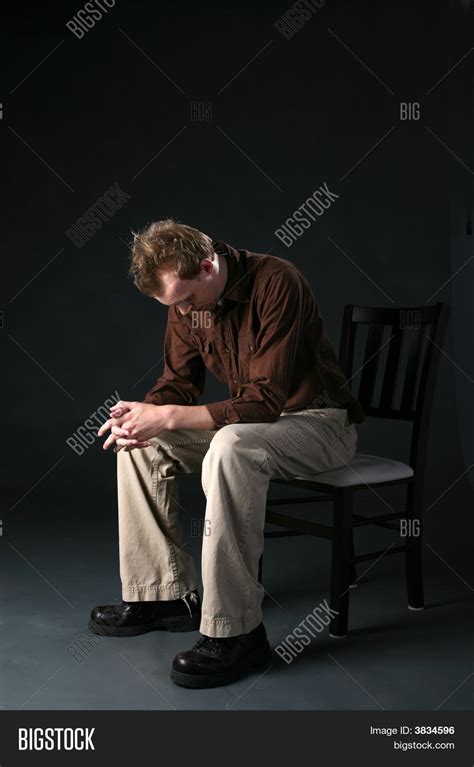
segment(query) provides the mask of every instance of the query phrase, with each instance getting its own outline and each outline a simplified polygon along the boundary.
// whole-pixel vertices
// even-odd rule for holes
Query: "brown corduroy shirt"
[[[332,407],[347,408],[350,424],[364,421],[363,409],[352,393],[331,345],[324,332],[319,310],[306,277],[296,265],[278,257],[236,249],[221,240],[213,241],[214,251],[227,260],[228,276],[222,297],[214,310],[181,315],[173,305],[169,307],[164,346],[164,370],[153,387],[146,395],[144,401],[153,404],[195,405],[204,388],[206,368],[229,387],[229,398],[206,405],[217,429],[229,424],[244,422],[269,422],[277,420],[281,412],[307,408]]]

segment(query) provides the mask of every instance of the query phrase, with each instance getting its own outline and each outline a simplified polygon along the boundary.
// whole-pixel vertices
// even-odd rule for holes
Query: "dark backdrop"
[[[65,510],[71,499],[83,499],[83,514],[97,514],[98,503],[114,504],[115,455],[102,453],[98,440],[78,457],[65,441],[117,389],[123,399],[141,399],[160,371],[166,310],[139,294],[127,277],[130,232],[155,219],[171,216],[234,245],[287,258],[302,266],[313,288],[329,335],[337,351],[344,304],[415,306],[450,298],[455,279],[472,279],[472,264],[454,279],[450,253],[449,182],[461,186],[470,172],[456,143],[456,114],[461,116],[466,59],[446,74],[466,50],[448,51],[448,3],[327,2],[288,40],[273,25],[289,8],[283,3],[157,3],[120,0],[79,40],[64,25],[82,7],[74,1],[45,6],[28,2],[10,11],[2,42],[2,144],[6,166],[1,285],[3,384],[4,507],[18,513],[40,500],[59,503]],[[429,448],[427,502],[446,490],[467,469],[460,452],[455,383],[456,366],[451,324],[440,367]],[[330,209],[288,249],[273,232],[323,183],[340,196]],[[79,249],[64,233],[115,182],[131,198]],[[360,450],[407,459],[408,430],[403,424],[366,422],[360,429]],[[419,120],[400,120],[400,102],[420,103]],[[227,394],[219,384],[209,379],[205,402]]]

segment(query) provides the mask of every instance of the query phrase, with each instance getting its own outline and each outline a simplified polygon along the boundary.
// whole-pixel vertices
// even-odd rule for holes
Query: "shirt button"
[[[252,345],[250,345],[249,348],[252,353],[254,350],[254,346]]]
[[[238,383],[238,379],[237,378],[233,378],[233,382],[236,384]]]

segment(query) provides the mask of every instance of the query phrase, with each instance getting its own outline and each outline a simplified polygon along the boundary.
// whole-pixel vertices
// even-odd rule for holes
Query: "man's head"
[[[219,257],[214,251],[211,238],[196,229],[179,223],[171,219],[151,223],[140,232],[134,234],[130,272],[139,290],[166,305],[175,304],[181,314],[186,314],[193,309],[201,309],[206,306],[215,306],[224,289],[227,272],[225,259]]]

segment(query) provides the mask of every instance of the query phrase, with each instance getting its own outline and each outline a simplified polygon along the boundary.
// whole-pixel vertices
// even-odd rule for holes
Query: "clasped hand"
[[[114,444],[114,452],[118,452],[123,449],[129,450],[151,446],[150,438],[157,436],[163,430],[168,428],[168,419],[169,415],[167,405],[159,406],[142,402],[124,401],[119,401],[110,408],[110,418],[99,428],[98,437],[110,430],[110,434],[102,446],[105,451]]]

